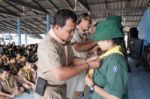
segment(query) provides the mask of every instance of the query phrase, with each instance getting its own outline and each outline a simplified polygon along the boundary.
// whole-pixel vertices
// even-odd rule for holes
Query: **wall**
[[[139,38],[144,40],[144,45],[148,45],[146,44],[150,43],[150,8],[147,8],[147,10],[145,10],[144,15],[142,17],[140,22],[139,23],[137,28],[139,32],[138,38],[139,36]]]

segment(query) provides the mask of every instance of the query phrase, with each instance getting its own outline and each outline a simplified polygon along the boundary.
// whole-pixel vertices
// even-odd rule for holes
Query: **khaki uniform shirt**
[[[6,80],[2,79],[1,77],[0,79],[0,91],[5,92],[9,94],[13,93],[15,91],[15,87],[17,87],[17,80],[12,74],[7,80],[8,80],[10,87],[9,89],[7,82],[6,84]]]
[[[74,43],[83,43],[87,40],[87,36],[85,34],[85,39],[84,36],[82,34],[84,33],[82,33],[77,29],[76,28],[74,35],[73,33],[73,37],[71,41],[72,45]],[[88,52],[84,51],[85,52],[79,52],[77,51],[73,48],[74,53],[76,57],[85,58],[87,58]]]
[[[21,84],[25,83],[24,78],[25,78],[29,81],[34,83],[35,82],[33,77],[34,73],[32,70],[28,71],[27,71],[23,68],[21,69],[20,69],[18,74],[19,78],[19,83]]]
[[[62,44],[58,42],[49,35],[48,36],[48,37],[44,39],[39,43],[38,50],[37,55],[38,53],[38,62],[37,77],[41,77],[47,80],[48,82],[48,84],[53,85],[59,85],[66,84],[67,81],[58,81],[54,80],[52,73],[49,71],[50,69],[57,68],[63,66],[67,66],[68,63],[70,64],[71,60],[73,57],[74,56],[73,51],[71,47],[71,43],[69,44],[68,45],[68,62],[67,64],[66,61],[65,52],[63,44]],[[47,87],[45,93],[43,97],[36,97],[36,99],[64,99],[66,94],[65,91],[66,93],[66,88],[60,89],[61,88],[56,88],[52,87],[54,88]]]

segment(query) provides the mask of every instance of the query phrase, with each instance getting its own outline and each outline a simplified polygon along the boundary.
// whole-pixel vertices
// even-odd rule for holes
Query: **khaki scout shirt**
[[[74,43],[83,43],[87,40],[87,36],[86,35],[84,39],[83,34],[85,33],[80,33],[82,32],[78,29],[76,29],[73,35],[73,37],[71,41],[72,45]],[[84,51],[85,52],[79,52],[77,51],[73,48],[74,53],[76,57],[85,58],[87,58],[88,52]]]
[[[47,36],[49,37],[47,37],[40,42],[38,48],[37,55],[38,53],[38,65],[37,74],[38,78],[39,76],[47,80],[49,84],[53,85],[57,85],[66,84],[67,81],[55,81],[52,74],[49,70],[55,68],[62,66],[67,66],[65,55],[65,52],[63,44],[62,44],[58,42],[49,35]],[[73,57],[74,56],[73,51],[71,47],[71,43],[69,44],[68,45],[68,62],[70,65],[71,60]]]
[[[95,84],[104,88],[104,90],[113,95],[119,97],[119,99],[128,99],[127,94],[127,88],[128,72],[127,63],[125,57],[123,55],[116,53],[114,53],[110,55],[105,58],[104,57],[103,63],[101,67],[97,69],[96,70],[94,74],[94,82]],[[92,97],[92,99],[104,99],[104,98],[95,92],[94,93]]]
[[[12,75],[7,79],[8,81],[10,86],[9,88],[6,82],[7,81],[1,78],[0,79],[0,91],[5,92],[9,94],[11,94],[14,90],[15,92],[15,87],[17,87],[17,82],[16,78]],[[10,88],[11,88],[11,89],[10,90]]]

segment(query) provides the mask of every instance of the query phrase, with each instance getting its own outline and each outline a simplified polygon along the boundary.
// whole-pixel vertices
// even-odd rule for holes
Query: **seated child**
[[[17,79],[12,75],[10,73],[10,69],[8,65],[5,66],[4,65],[1,69],[0,80],[0,99],[13,98],[16,96],[17,96],[23,93],[24,92],[24,88],[19,86],[17,83]]]

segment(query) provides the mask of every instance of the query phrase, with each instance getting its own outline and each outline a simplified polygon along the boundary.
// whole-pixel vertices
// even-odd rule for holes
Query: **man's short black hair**
[[[63,9],[59,11],[55,14],[54,19],[53,26],[57,25],[61,27],[65,26],[66,22],[67,19],[71,18],[75,24],[77,20],[77,17],[75,13],[70,10],[66,9]]]
[[[1,65],[0,72],[3,73],[5,71],[10,72],[10,66],[8,65],[3,65],[2,67]]]

